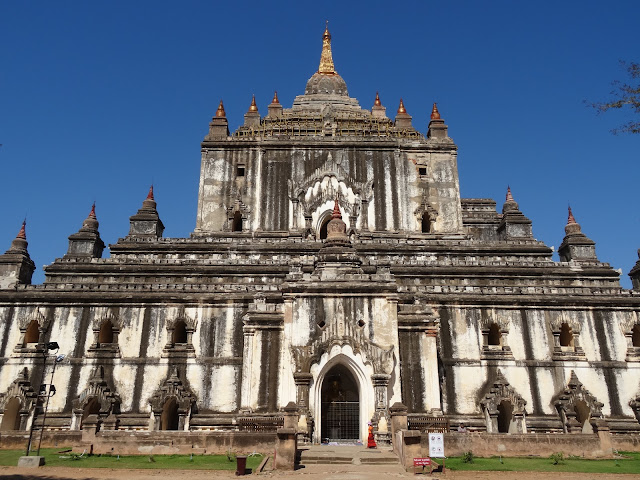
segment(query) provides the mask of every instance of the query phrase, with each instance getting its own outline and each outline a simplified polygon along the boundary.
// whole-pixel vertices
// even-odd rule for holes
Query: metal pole
[[[38,446],[37,452],[37,456],[41,455],[40,454],[40,449],[46,420],[49,402],[51,396],[51,388],[53,384],[53,379],[58,360],[56,357],[54,360],[54,364],[51,376],[51,380],[49,386],[49,390],[47,393],[47,399],[44,411],[42,427],[41,428]]]
[[[41,378],[40,385],[38,389],[38,394],[36,398],[36,403],[35,403],[33,416],[30,427],[29,435],[26,452],[26,456],[29,456],[32,442],[33,432],[36,416],[38,405],[40,386],[44,383],[46,370],[46,364],[47,350],[46,345],[44,345],[43,356],[43,368]]]

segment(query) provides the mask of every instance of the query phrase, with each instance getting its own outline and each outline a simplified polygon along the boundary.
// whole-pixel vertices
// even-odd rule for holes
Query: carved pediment
[[[99,413],[105,415],[112,413],[117,411],[121,402],[119,396],[109,385],[105,378],[104,367],[98,366],[94,371],[86,387],[73,402],[73,406],[74,410],[82,410],[93,397],[98,401],[100,408]]]
[[[480,403],[484,408],[488,410],[489,414],[498,414],[498,407],[502,401],[509,401],[514,408],[513,414],[521,414],[526,413],[525,407],[527,402],[523,398],[509,383],[498,368],[497,377]]]
[[[22,333],[25,332],[32,321],[36,321],[39,326],[39,330],[46,330],[50,323],[37,307],[31,314],[25,317],[21,317],[19,321],[19,328]]]
[[[172,397],[176,399],[179,414],[184,414],[194,407],[196,402],[196,398],[188,385],[180,379],[178,368],[174,367],[162,386],[153,394],[149,401],[152,407],[153,412],[157,414],[162,412],[165,402]]]
[[[602,417],[602,408],[604,404],[598,401],[595,396],[584,387],[572,369],[570,378],[567,387],[560,394],[555,403],[556,408],[560,411],[567,413],[575,412],[575,408],[578,401],[582,401],[590,408],[590,417]]]
[[[28,370],[25,366],[20,372],[15,380],[12,382],[4,395],[0,396],[0,411],[4,411],[7,404],[12,398],[18,398],[21,403],[21,412],[27,412],[31,410],[33,403],[37,400],[37,395],[34,391],[29,380]]]
[[[291,350],[296,373],[309,373],[312,365],[319,362],[323,354],[330,352],[334,346],[350,346],[355,354],[360,353],[365,364],[371,364],[375,374],[391,374],[393,367],[393,359],[394,347],[385,348],[371,341],[365,334],[364,323],[361,319],[355,322],[346,321],[343,310],[339,307],[334,318],[322,328],[321,333],[307,346],[292,346]]]

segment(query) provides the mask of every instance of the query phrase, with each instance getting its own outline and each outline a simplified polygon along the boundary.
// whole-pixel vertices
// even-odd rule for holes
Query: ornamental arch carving
[[[560,393],[554,404],[561,418],[564,432],[567,433],[592,433],[593,431],[591,424],[595,419],[602,419],[602,411],[603,403],[599,402],[594,395],[589,392],[580,381],[572,369],[567,387]]]
[[[37,395],[34,391],[29,380],[28,368],[24,367],[12,383],[4,394],[0,395],[0,411],[2,415],[2,419],[0,425],[0,430],[25,430],[27,425],[27,421],[37,400]]]
[[[488,433],[526,433],[526,400],[512,387],[498,368],[496,380],[491,385],[480,403],[485,416]]]

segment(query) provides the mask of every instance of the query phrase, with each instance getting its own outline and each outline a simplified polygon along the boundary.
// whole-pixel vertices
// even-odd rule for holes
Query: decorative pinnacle
[[[568,210],[568,218],[567,225],[573,224],[577,224],[577,222],[575,219],[575,218],[572,213],[571,207],[569,205]]]
[[[400,100],[399,108],[398,106],[397,114],[406,114],[406,111],[402,98]]]
[[[375,96],[374,106],[381,106],[381,103],[378,92],[376,92],[376,98]]]
[[[319,66],[318,73],[325,74],[336,74],[336,73],[332,57],[331,44],[331,35],[328,29],[328,19],[327,21],[325,30],[323,34],[323,44],[320,62]]]
[[[507,193],[506,192],[506,197],[505,201],[510,202],[511,202],[515,201],[512,195],[510,188],[510,186],[508,186]]]
[[[439,119],[441,118],[437,107],[437,105],[434,101],[430,119],[433,120]]]
[[[336,197],[332,214],[332,218],[336,218],[341,219],[342,217],[339,206],[338,199],[337,197]]]
[[[146,199],[149,200],[154,200],[154,198],[153,183],[150,187],[148,194]]]
[[[23,220],[21,228],[16,237],[17,238],[21,239],[26,240],[26,233],[25,229],[26,225],[26,220],[27,219]]]
[[[255,98],[255,94],[254,96],[253,94],[251,104],[249,108],[249,112],[258,112],[258,109]]]
[[[223,104],[223,101],[221,100],[215,115],[217,117],[226,117],[226,115]]]
[[[279,104],[279,100],[278,98],[277,91],[274,91],[274,96],[271,103],[274,104]]]
[[[96,218],[95,207],[95,201],[92,205],[91,212],[90,210],[89,218],[94,219],[94,221],[97,217]]]

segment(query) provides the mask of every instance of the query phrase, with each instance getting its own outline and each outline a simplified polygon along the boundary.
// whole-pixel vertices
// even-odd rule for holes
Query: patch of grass
[[[79,468],[113,468],[136,469],[185,469],[236,470],[235,454],[230,461],[227,455],[145,455],[127,456],[107,455],[85,455],[80,458],[76,455],[69,453],[58,453],[66,448],[57,448],[53,449],[41,449],[41,455],[45,456],[46,466],[63,466]],[[0,450],[0,465],[16,466],[20,456],[24,456],[24,450]],[[262,459],[262,455],[255,455],[247,458],[247,467],[255,471]]]
[[[549,457],[497,457],[483,458],[474,456],[473,463],[464,463],[464,457],[451,457],[446,459],[446,467],[452,470],[479,471],[530,471],[553,472],[600,473],[617,473],[640,474],[640,452],[620,452],[622,458],[599,460],[591,460],[573,456],[563,459],[561,464],[555,464]]]

